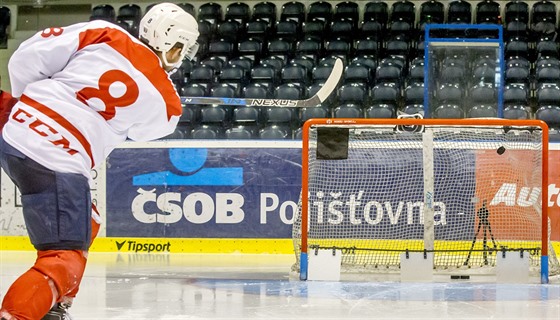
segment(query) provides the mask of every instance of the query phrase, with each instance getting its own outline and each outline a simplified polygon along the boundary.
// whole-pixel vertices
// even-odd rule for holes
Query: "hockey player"
[[[2,129],[4,124],[6,123],[11,110],[17,101],[9,92],[5,91],[0,88],[0,133]],[[0,77],[0,81],[1,83],[1,79]]]
[[[166,136],[174,131],[182,111],[179,97],[167,73],[180,65],[184,57],[192,59],[197,51],[198,26],[196,20],[177,5],[162,3],[152,7],[141,20],[138,40],[116,25],[102,20],[43,30],[24,42],[13,54],[8,65],[13,95],[20,100],[14,107],[0,137],[0,165],[21,191],[24,217],[30,240],[38,252],[34,265],[11,285],[3,299],[0,314],[0,319],[70,319],[66,309],[76,295],[85,268],[88,250],[99,226],[99,217],[92,208],[90,192],[91,170],[103,162],[108,154],[118,145],[127,139],[146,141]]]

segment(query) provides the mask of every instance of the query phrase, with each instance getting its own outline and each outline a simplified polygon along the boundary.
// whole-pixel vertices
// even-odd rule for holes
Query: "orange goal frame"
[[[318,125],[324,126],[333,125],[374,125],[397,126],[421,126],[425,125],[434,126],[463,126],[467,127],[480,126],[525,126],[540,127],[542,131],[542,186],[548,186],[548,155],[549,151],[548,140],[548,126],[544,121],[538,120],[512,120],[497,118],[450,119],[428,119],[406,118],[397,119],[393,118],[389,119],[372,119],[358,118],[354,119],[346,118],[330,118],[326,119],[310,119],[303,124],[302,141],[302,181],[301,204],[301,232],[300,275],[300,280],[307,280],[308,260],[308,241],[307,237],[308,223],[308,208],[307,204],[309,200],[308,190],[309,172],[309,132],[311,127]],[[548,263],[548,187],[543,187],[541,191],[542,222],[541,239],[542,246],[541,255],[541,283],[548,283],[549,268]]]

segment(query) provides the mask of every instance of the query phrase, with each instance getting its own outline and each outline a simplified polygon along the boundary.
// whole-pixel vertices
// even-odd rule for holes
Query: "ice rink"
[[[292,255],[235,255],[155,254],[103,253],[92,252],[80,292],[71,310],[71,314],[75,320],[86,319],[556,319],[560,319],[560,285],[557,280],[552,284],[504,284],[463,282],[406,283],[385,281],[377,282],[306,282],[290,279],[289,270],[295,259]],[[1,251],[0,256],[0,291],[3,296],[11,282],[33,263],[35,254],[31,252]]]

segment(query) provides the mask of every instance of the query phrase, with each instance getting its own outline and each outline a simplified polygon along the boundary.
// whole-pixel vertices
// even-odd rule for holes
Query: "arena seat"
[[[8,7],[2,6],[0,6],[0,48],[7,48],[8,34],[8,29],[11,23],[11,11]]]
[[[289,126],[276,124],[268,124],[259,130],[259,138],[265,140],[279,140],[292,139],[292,130]]]
[[[366,108],[364,114],[365,114],[365,118],[395,118],[396,116],[396,108],[394,105],[381,103],[376,103]]]
[[[116,14],[115,10],[113,6],[108,4],[101,4],[103,5],[98,5],[93,8],[92,11],[91,15],[89,19],[90,21],[95,20],[103,20],[111,22],[116,22]]]
[[[429,22],[432,23],[443,23],[445,14],[444,10],[445,10],[443,3],[439,1],[435,0],[424,1],[420,6],[420,12],[419,23]]]
[[[390,21],[397,21],[400,19],[414,25],[416,16],[416,10],[414,2],[407,0],[400,0],[402,1],[397,1],[392,4],[391,8],[391,12]]]
[[[283,4],[280,15],[280,20],[284,21],[289,20],[294,21],[300,25],[305,21],[306,18],[305,11],[306,13],[305,6],[302,2],[295,1],[291,1]]]
[[[333,109],[333,117],[336,118],[363,118],[363,110],[362,106],[352,103],[344,103],[337,106]]]
[[[506,3],[505,8],[505,22],[508,23],[514,21],[518,21],[526,23],[530,22],[529,21],[529,6],[526,2],[517,0],[513,0]]]
[[[241,25],[243,25],[250,20],[251,16],[251,12],[250,8],[248,4],[243,2],[234,2],[227,5],[224,17],[225,20],[232,20],[236,21]]]
[[[118,14],[116,20],[121,26],[125,26],[128,32],[134,36],[138,38],[139,30],[139,24],[142,17],[142,12],[140,6],[133,4],[127,4],[122,6],[118,10]]]
[[[309,4],[307,12],[307,21],[317,20],[327,24],[331,22],[333,18],[333,7],[331,3],[327,1],[317,1]]]
[[[270,28],[276,23],[277,11],[277,6],[272,2],[264,1],[258,3],[253,6],[252,16],[252,20],[255,21],[261,20],[267,23]]]
[[[464,0],[455,0],[449,2],[447,10],[447,23],[471,23],[472,19],[472,5],[468,2]]]
[[[502,22],[498,20],[501,18],[501,11],[500,4],[492,0],[480,0],[476,5],[475,14],[476,16],[475,21],[479,24],[488,23],[495,24]]]
[[[216,26],[222,21],[223,17],[223,10],[221,4],[214,2],[208,2],[200,5],[198,10],[197,17],[199,21],[208,21],[211,25]]]
[[[377,21],[383,26],[387,25],[389,15],[389,11],[388,4],[383,1],[370,1],[365,4],[364,9],[363,17],[363,21]]]
[[[258,40],[263,44],[267,42],[271,28],[267,22],[263,20],[257,20],[253,21],[250,21],[246,23],[245,27],[246,39],[254,39]]]

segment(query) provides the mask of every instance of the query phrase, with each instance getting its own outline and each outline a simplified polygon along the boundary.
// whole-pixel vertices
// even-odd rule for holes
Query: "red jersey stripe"
[[[55,111],[43,104],[25,95],[21,95],[20,101],[31,107],[32,107],[49,117],[63,127],[75,137],[80,143],[88,155],[90,159],[91,163],[91,169],[95,166],[90,143],[88,141],[79,130],[61,115]]]

